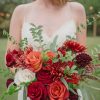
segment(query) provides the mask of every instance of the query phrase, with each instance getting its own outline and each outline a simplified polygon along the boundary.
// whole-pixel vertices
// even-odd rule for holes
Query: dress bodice
[[[76,28],[77,30],[76,24],[74,20],[70,20],[67,22],[63,25],[62,24],[62,28],[61,26],[57,31],[53,33],[53,35],[49,37],[50,36],[46,35],[48,34],[43,31],[42,35],[44,42],[48,44],[48,45],[53,42],[53,41],[56,35],[57,36],[58,36],[57,40],[57,44],[58,46],[62,45],[62,43],[66,40],[66,36],[69,36],[73,38],[74,37],[75,39],[76,35]],[[30,32],[30,28],[32,28],[31,24],[27,22],[24,22],[22,28],[22,34],[21,35],[22,39],[27,37],[28,41],[28,44],[33,46],[33,48],[37,47],[35,46],[38,45],[32,38],[32,33]]]

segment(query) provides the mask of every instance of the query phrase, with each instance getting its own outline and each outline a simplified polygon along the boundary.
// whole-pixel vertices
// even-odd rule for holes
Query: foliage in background
[[[99,35],[100,35],[100,27],[99,29],[100,25],[100,6],[99,2],[100,2],[99,0],[76,0],[79,2],[83,4],[86,10],[87,17],[90,21],[91,22],[93,23],[89,24],[88,29],[88,31],[92,32],[90,31],[94,28],[93,27],[96,27],[96,33],[93,33]],[[94,23],[94,26],[93,25]],[[95,26],[95,24],[96,24],[96,25]]]
[[[10,19],[13,11],[17,5],[24,3],[26,3],[31,1],[33,0],[0,0],[0,37],[3,37],[3,33],[2,35],[3,31],[2,33],[3,29],[4,29],[8,30],[9,28]]]

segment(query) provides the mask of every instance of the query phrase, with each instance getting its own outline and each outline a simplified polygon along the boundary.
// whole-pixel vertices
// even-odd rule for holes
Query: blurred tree
[[[2,34],[3,29],[7,29],[8,31],[10,19],[13,11],[17,5],[24,3],[30,2],[33,0],[0,0],[0,37],[4,36]]]
[[[87,17],[89,20],[92,21],[93,23],[90,22],[93,25],[93,28],[92,28],[93,29],[93,36],[96,36],[97,31],[100,36],[100,30],[99,30],[99,27],[100,27],[100,15],[99,12],[100,12],[100,0],[77,0],[80,2],[85,6],[86,9]],[[98,28],[98,29],[97,28]],[[98,31],[97,30],[98,30]]]

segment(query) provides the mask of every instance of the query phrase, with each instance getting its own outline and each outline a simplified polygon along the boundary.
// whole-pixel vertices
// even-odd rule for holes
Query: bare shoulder
[[[85,10],[84,6],[80,3],[76,2],[70,2],[71,7],[76,14],[85,14]]]
[[[19,16],[23,15],[25,9],[27,5],[28,4],[23,4],[16,6],[16,8],[14,10],[13,14],[17,14]]]
[[[26,12],[27,12],[29,8],[32,4],[33,3],[26,3],[28,4],[23,4],[16,6],[16,8],[14,10],[13,14],[15,14],[19,16],[20,18],[20,16],[23,17]]]

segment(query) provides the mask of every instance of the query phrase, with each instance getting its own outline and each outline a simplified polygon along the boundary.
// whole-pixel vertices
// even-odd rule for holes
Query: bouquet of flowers
[[[92,62],[92,57],[88,54],[86,52],[86,47],[73,40],[70,39],[65,41],[62,45],[63,46],[57,47],[56,45],[56,41],[57,37],[54,39],[53,44],[51,44],[47,49],[46,46],[47,46],[43,41],[42,34],[41,36],[42,31],[40,30],[42,30],[40,26],[36,27],[34,24],[31,30],[33,38],[34,41],[38,42],[39,46],[38,45],[37,50],[33,47],[28,45],[27,37],[26,39],[21,40],[20,47],[22,47],[18,50],[11,50],[9,49],[6,56],[6,64],[8,68],[13,68],[13,66],[16,70],[15,78],[14,81],[10,79],[7,81],[7,85],[8,89],[6,93],[7,94],[12,94],[15,92],[20,91],[20,89],[24,88],[24,93],[23,100],[27,100],[27,96],[28,98],[29,96],[30,100],[79,100],[80,96],[78,89],[81,81],[85,80],[85,78],[91,78],[88,76],[91,76],[94,68],[93,69]],[[8,37],[12,40],[13,40],[10,36]]]

